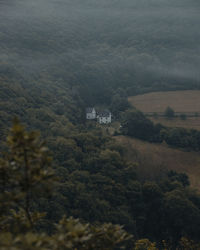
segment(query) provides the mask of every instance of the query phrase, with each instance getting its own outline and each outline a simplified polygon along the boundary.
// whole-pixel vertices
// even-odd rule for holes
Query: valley
[[[34,0],[21,0],[9,1],[1,0],[0,5],[0,183],[0,249],[28,249],[47,250],[130,249],[176,250],[200,249],[200,181],[200,63],[199,0],[100,0]],[[170,105],[173,116],[167,118],[165,110]]]

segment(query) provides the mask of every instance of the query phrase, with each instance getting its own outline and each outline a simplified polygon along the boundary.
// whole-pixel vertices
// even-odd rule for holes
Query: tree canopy
[[[116,151],[117,147],[110,141],[102,141],[102,136],[98,139],[92,148],[87,148],[86,156],[93,151],[95,157],[90,165],[88,159],[87,164],[79,169],[59,167],[54,166],[54,172],[58,176],[54,179],[47,150],[38,138],[38,134],[34,132],[26,132],[23,127],[16,121],[7,140],[8,152],[0,159],[0,182],[1,194],[0,217],[1,237],[0,246],[5,249],[12,247],[16,249],[22,249],[26,246],[30,249],[71,249],[75,248],[82,249],[115,249],[119,247],[126,249],[144,249],[148,247],[152,249],[159,249],[166,244],[170,247],[182,245],[187,249],[187,244],[196,245],[199,239],[200,209],[200,199],[199,194],[189,188],[189,181],[185,174],[170,172],[157,182],[147,181],[143,183],[136,177],[136,169],[125,161],[120,151]],[[99,157],[94,153],[99,147],[97,141],[101,138],[101,149]],[[108,222],[124,225],[127,232],[120,226],[114,225]],[[69,214],[81,219],[66,218]],[[83,134],[76,139],[83,142]],[[90,222],[87,225],[84,221]],[[84,143],[81,148],[84,149]]]

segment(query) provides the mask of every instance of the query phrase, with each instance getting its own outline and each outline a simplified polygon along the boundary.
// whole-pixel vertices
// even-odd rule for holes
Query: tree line
[[[165,141],[168,145],[179,148],[183,148],[187,150],[191,150],[198,151],[200,150],[200,131],[193,129],[189,129],[178,127],[170,128],[172,127],[167,127],[159,123],[155,124],[149,119],[140,111],[135,111],[127,110],[123,115],[121,126],[121,130],[122,134],[132,136],[139,139],[145,140],[150,142],[161,143]],[[171,115],[171,110],[169,110],[169,111]]]

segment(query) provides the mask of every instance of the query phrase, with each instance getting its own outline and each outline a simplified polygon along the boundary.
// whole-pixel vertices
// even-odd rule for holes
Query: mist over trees
[[[1,75],[9,75],[22,81],[25,87],[43,81],[43,85],[49,88],[55,85],[71,86],[78,91],[82,98],[87,104],[111,102],[112,92],[119,87],[125,88],[128,94],[135,94],[155,90],[166,90],[199,88],[200,77],[199,72],[200,59],[199,54],[199,15],[198,8],[200,4],[196,1],[182,1],[178,0],[172,1],[153,0],[133,1],[128,0],[124,1],[74,1],[65,0],[59,1],[32,1],[16,0],[15,2],[1,1],[0,16],[0,46],[1,62],[0,69]]]

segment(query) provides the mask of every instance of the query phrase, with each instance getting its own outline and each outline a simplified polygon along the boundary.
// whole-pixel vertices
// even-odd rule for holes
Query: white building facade
[[[86,111],[86,119],[91,120],[96,119],[96,112],[95,108],[87,108]]]
[[[110,111],[107,110],[102,112],[98,115],[98,122],[101,124],[108,124],[112,122],[112,116]]]

